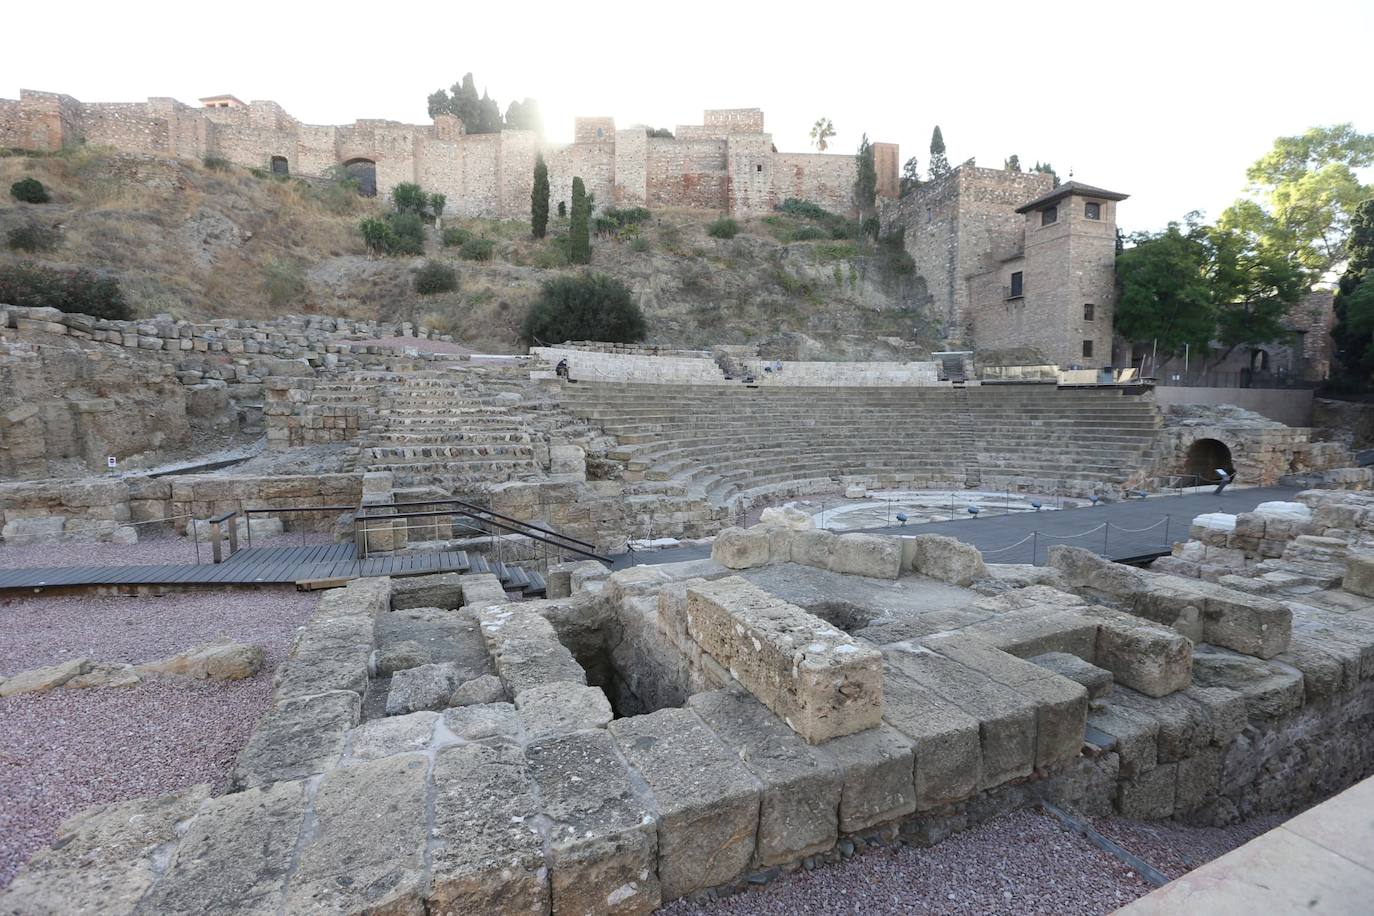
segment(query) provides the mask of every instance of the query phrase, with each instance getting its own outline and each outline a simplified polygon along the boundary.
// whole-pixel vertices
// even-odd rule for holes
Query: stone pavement
[[[1116,912],[1125,916],[1157,916],[1205,913],[1215,916],[1294,912],[1321,914],[1369,913],[1374,904],[1374,776],[1211,862],[1204,865]]]

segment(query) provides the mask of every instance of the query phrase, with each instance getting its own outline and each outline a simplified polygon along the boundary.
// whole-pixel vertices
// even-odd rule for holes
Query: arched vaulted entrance
[[[376,171],[376,165],[373,160],[362,158],[357,158],[346,161],[343,165],[346,176],[358,183],[360,195],[366,197],[375,197],[377,192]]]
[[[1195,441],[1189,446],[1185,461],[1184,473],[1197,475],[1205,482],[1215,482],[1219,479],[1218,470],[1223,470],[1230,475],[1234,475],[1235,468],[1230,448],[1221,441],[1211,438],[1203,438]]]

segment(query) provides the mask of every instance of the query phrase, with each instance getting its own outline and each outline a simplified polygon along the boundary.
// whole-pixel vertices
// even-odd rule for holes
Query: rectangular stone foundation
[[[817,617],[776,598],[737,576],[694,585],[687,588],[687,634],[754,696],[808,742],[815,744],[878,726],[882,715],[882,656],[875,649],[862,647],[846,634]]]

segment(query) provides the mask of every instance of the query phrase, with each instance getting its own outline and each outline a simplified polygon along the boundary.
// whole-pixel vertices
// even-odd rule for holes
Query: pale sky
[[[1024,165],[1047,159],[1061,175],[1132,195],[1119,209],[1124,230],[1157,228],[1195,208],[1214,217],[1245,188],[1244,170],[1280,135],[1344,120],[1374,131],[1374,105],[1366,52],[1374,38],[1374,1],[1192,2],[852,3],[645,2],[611,3],[299,3],[233,4],[118,2],[11,5],[4,15],[7,38],[0,56],[0,98],[17,98],[20,87],[66,93],[84,101],[133,101],[168,95],[192,105],[201,96],[230,92],[245,100],[272,99],[306,123],[331,124],[376,117],[427,124],[426,96],[471,72],[502,106],[529,95],[540,101],[549,140],[570,141],[574,115],[609,115],[620,126],[698,124],[704,108],[759,107],[780,151],[806,151],[810,125],[823,114],[836,124],[831,152],[851,152],[865,130],[871,139],[896,142],[926,170],[931,127],[940,124],[952,164],[971,157],[990,167],[1016,152]]]

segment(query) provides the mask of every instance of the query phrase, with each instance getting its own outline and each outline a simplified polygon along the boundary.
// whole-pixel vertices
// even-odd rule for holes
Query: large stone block
[[[803,741],[752,696],[725,691],[715,691],[693,695],[687,703],[728,747],[734,750],[761,785],[761,804],[757,854],[758,865],[768,866],[794,861],[830,848],[836,840],[842,778],[830,757]]]
[[[441,573],[431,575],[397,578],[393,583],[391,593],[391,609],[396,610],[416,608],[436,608],[452,610],[464,605],[462,582],[464,575],[459,573]],[[504,593],[500,600],[505,601]]]
[[[817,748],[829,756],[841,773],[842,786],[838,818],[839,831],[846,833],[855,833],[902,818],[917,809],[913,741],[886,723],[876,728],[830,740]]]
[[[359,720],[361,705],[358,695],[350,691],[335,691],[328,693],[284,700],[273,705],[259,722],[236,759],[230,778],[231,785],[241,788],[306,777],[323,772],[338,763],[344,751],[349,733]]]
[[[1346,559],[1346,571],[1343,581],[1343,588],[1349,592],[1367,597],[1374,597],[1374,557],[1362,555],[1352,555]]]
[[[766,565],[769,561],[769,534],[767,529],[759,528],[746,529],[734,527],[723,530],[717,535],[712,546],[712,559],[730,569],[748,569]]]
[[[1151,625],[1144,620],[1103,608],[1090,608],[1084,612],[1099,619],[1095,664],[1111,673],[1117,682],[1152,697],[1161,697],[1185,688],[1192,682],[1192,642],[1172,629]]]
[[[552,864],[552,913],[557,914],[637,914],[653,912],[661,902],[657,873],[657,823],[646,800],[637,797],[631,776],[617,753],[614,740],[604,731],[583,732],[532,742],[526,750],[530,774],[538,790],[541,807],[549,820],[549,853]]]
[[[919,682],[904,676],[896,666],[889,664],[885,674],[884,720],[912,740],[914,755],[914,787],[917,810],[929,810],[966,798],[977,791],[982,769],[979,721]]]
[[[666,709],[647,715],[615,720],[609,728],[625,757],[651,788],[659,818],[659,876],[664,901],[732,881],[742,873],[753,857],[759,821],[759,794],[747,769],[690,710]]]
[[[426,754],[401,754],[332,770],[323,777],[312,802],[313,828],[302,847],[284,906],[285,912],[296,914],[371,913],[419,916],[424,913],[424,883],[428,830],[427,798],[430,761]]]
[[[988,575],[982,555],[977,548],[953,538],[937,535],[919,535],[911,539],[913,543],[910,547],[912,570],[918,574],[965,587]]]
[[[807,741],[816,743],[876,726],[882,718],[882,656],[819,618],[774,597],[738,577],[688,586],[688,634],[742,685]]]
[[[897,538],[879,535],[853,533],[841,535],[836,541],[830,560],[830,570],[837,573],[887,579],[896,579],[900,571],[902,556],[901,542]]]
[[[551,622],[533,611],[518,605],[491,605],[478,610],[480,625],[500,678],[508,694],[515,699],[527,688],[557,683],[586,684],[586,674],[567,648],[559,641]]]
[[[523,724],[526,737],[531,741],[563,735],[583,730],[603,728],[614,718],[610,704],[601,688],[574,683],[555,683],[528,688],[516,697],[515,704]]]

